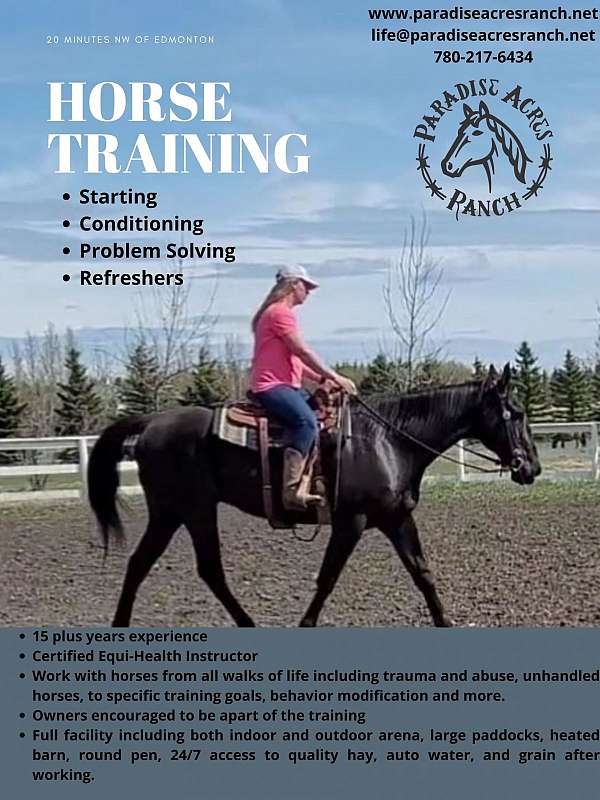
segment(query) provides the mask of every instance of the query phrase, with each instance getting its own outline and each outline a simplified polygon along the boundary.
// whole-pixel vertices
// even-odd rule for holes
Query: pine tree
[[[442,377],[441,362],[434,358],[427,356],[416,367],[413,382],[413,390],[424,389],[441,385],[443,381]]]
[[[600,421],[600,358],[597,359],[594,365],[592,377],[592,411],[594,420]]]
[[[2,359],[0,357],[0,438],[10,438],[16,436],[20,427],[22,415],[26,407],[26,404],[20,403],[14,381],[6,372]],[[16,455],[9,453],[2,453],[0,456],[0,463],[7,464],[16,460]]]
[[[567,350],[562,368],[555,370],[552,377],[551,386],[555,416],[559,421],[570,422],[585,421],[590,419],[591,415],[592,388],[590,377],[578,362],[570,350]]]
[[[472,366],[473,374],[473,378],[476,380],[481,380],[486,377],[486,373],[483,364],[480,360],[478,356],[475,356]]]
[[[180,404],[186,406],[205,406],[220,402],[227,398],[228,392],[226,376],[216,360],[210,359],[208,349],[202,346],[199,353],[198,363],[191,375],[191,381],[179,399]]]
[[[367,373],[361,382],[359,387],[360,393],[367,395],[375,395],[402,391],[403,387],[403,381],[401,371],[401,365],[397,362],[388,359],[385,355],[380,353],[376,356],[374,360],[368,364]]]
[[[158,392],[160,381],[160,374],[158,360],[154,352],[144,342],[140,342],[130,353],[125,376],[121,381],[118,389],[121,414],[125,416],[150,413],[159,410]]]
[[[98,425],[101,409],[100,399],[96,393],[94,381],[88,377],[86,368],[81,362],[81,353],[72,345],[67,351],[65,361],[65,368],[67,375],[66,383],[58,383],[57,392],[60,405],[57,409],[57,435],[68,436],[80,436],[94,432]]]
[[[513,371],[513,384],[515,392],[530,421],[535,422],[543,417],[546,407],[546,399],[544,389],[544,381],[540,368],[537,364],[537,359],[527,341],[523,341],[516,352],[515,367]]]
[[[368,366],[355,360],[353,362],[343,361],[335,363],[333,367],[336,372],[354,381],[357,386],[362,382],[367,373]]]
[[[592,409],[593,417],[596,421],[600,421],[600,302],[597,305],[597,335],[595,345],[595,358],[592,373]]]

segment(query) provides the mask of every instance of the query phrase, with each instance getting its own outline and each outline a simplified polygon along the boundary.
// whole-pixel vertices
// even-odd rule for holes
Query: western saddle
[[[282,448],[284,429],[278,422],[269,417],[259,402],[253,399],[253,395],[249,392],[247,401],[237,402],[220,407],[216,411],[213,432],[220,438],[235,444],[257,450],[260,454],[263,504],[266,516],[272,528],[290,528],[290,524],[282,521],[274,511],[271,466],[269,454],[271,448]],[[337,429],[341,435],[342,429],[348,425],[344,395],[339,389],[327,383],[318,387],[310,397],[309,403],[315,412],[322,436],[331,433]],[[326,484],[322,471],[320,440],[318,442],[312,455],[308,460],[306,475],[310,474],[314,493],[324,498],[324,504],[316,507],[318,524],[326,524],[330,522],[330,510],[327,501]]]

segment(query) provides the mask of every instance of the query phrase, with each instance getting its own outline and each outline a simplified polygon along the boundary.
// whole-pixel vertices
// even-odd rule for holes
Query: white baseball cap
[[[298,264],[288,265],[281,267],[276,274],[276,281],[287,279],[300,279],[312,289],[318,288],[319,284],[312,279],[305,268]]]

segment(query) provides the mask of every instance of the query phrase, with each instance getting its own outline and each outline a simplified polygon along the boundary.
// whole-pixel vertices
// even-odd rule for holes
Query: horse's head
[[[510,365],[506,363],[501,377],[491,365],[487,378],[482,382],[479,408],[473,431],[474,435],[489,449],[496,453],[503,466],[510,469],[512,480],[520,484],[531,484],[542,471],[528,420],[523,409],[512,396],[511,387],[511,374]]]
[[[442,172],[449,177],[460,177],[469,166],[486,163],[497,151],[495,137],[486,124],[490,112],[485,102],[481,101],[477,111],[472,110],[468,104],[463,104],[464,119],[460,123],[456,136],[448,151],[441,162]]]

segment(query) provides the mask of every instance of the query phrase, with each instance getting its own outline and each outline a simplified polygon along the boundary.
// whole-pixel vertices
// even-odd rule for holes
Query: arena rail
[[[99,436],[68,436],[64,437],[20,438],[0,438],[0,486],[3,478],[46,478],[58,475],[78,475],[77,488],[59,488],[26,490],[18,488],[12,491],[0,491],[0,502],[13,501],[79,498],[85,500],[87,495],[87,470],[90,450]],[[38,463],[39,455],[45,453],[63,453],[77,450],[77,463]],[[5,464],[6,459],[1,459],[4,453],[24,453],[23,461],[27,461],[27,454],[31,454],[33,463],[15,464]],[[119,466],[120,474],[137,473],[137,465],[135,461],[122,461]],[[133,494],[141,492],[141,487],[137,484],[122,486],[121,491]]]
[[[28,438],[0,438],[0,488],[3,479],[36,478],[45,482],[54,476],[67,475],[77,475],[77,488],[57,488],[23,489],[17,480],[15,489],[11,491],[0,490],[0,502],[70,498],[80,498],[85,501],[87,493],[87,470],[90,450],[98,436],[68,436],[62,437]],[[561,435],[571,437],[584,435],[588,437],[591,462],[588,477],[593,480],[600,480],[600,441],[599,437],[600,421],[571,423],[540,423],[531,425],[536,437]],[[461,482],[490,479],[498,479],[496,475],[484,475],[468,471],[467,462],[477,457],[470,456],[466,459],[462,443],[457,444],[458,468],[454,476]],[[43,453],[63,454],[70,451],[77,451],[76,463],[53,462],[47,463],[37,463]],[[121,461],[119,468],[122,475],[137,473],[137,463],[132,460]],[[21,460],[29,463],[6,463],[7,459],[1,455],[22,452]],[[142,490],[137,482],[120,487],[124,493],[135,494]],[[552,470],[545,469],[542,476],[552,479],[555,475]]]

